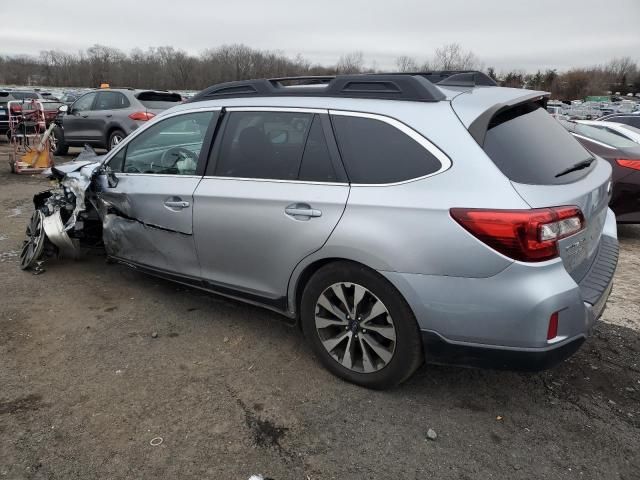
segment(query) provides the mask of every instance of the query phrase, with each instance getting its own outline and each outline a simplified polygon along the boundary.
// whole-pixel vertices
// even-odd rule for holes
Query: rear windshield
[[[568,130],[574,133],[606,144],[618,148],[628,148],[637,147],[636,143],[624,137],[590,125],[573,122],[562,121],[562,125]]]
[[[496,115],[491,121],[485,137],[483,148],[499,169],[511,180],[518,183],[545,185],[570,183],[588,174],[592,166],[559,176],[558,175],[580,162],[593,158],[591,154],[576,140],[544,109],[539,104],[531,103],[517,106]]]
[[[11,94],[16,100],[31,99],[36,99],[40,98],[38,94],[34,92],[24,92],[12,91]]]
[[[136,95],[136,97],[146,108],[157,109],[169,109],[182,101],[182,97],[176,93],[152,91],[145,91]]]

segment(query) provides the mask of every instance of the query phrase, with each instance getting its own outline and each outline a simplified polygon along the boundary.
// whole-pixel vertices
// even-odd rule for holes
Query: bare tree
[[[482,64],[473,52],[464,50],[459,43],[450,43],[436,49],[432,65],[435,70],[463,70],[480,69],[482,68]]]
[[[344,74],[349,74],[358,73],[362,72],[364,63],[364,55],[362,51],[357,51],[341,56],[336,67],[337,73]]]
[[[404,56],[397,57],[395,62],[397,70],[400,72],[415,72],[419,71],[419,67],[417,63],[414,58],[408,56]]]

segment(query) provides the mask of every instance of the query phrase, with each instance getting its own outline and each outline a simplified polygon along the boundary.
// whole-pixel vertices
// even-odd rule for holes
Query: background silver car
[[[70,146],[82,146],[86,144],[93,146],[110,150],[135,129],[164,110],[182,102],[182,97],[178,94],[165,91],[122,89],[101,89],[86,93],[75,100],[64,114],[60,117],[60,126],[53,130],[53,142],[56,146],[55,155],[65,155]]]
[[[49,193],[35,199],[46,220],[58,214],[73,242],[87,237],[88,227],[98,223],[108,255],[115,260],[155,275],[270,308],[298,321],[319,359],[333,374],[371,388],[387,388],[408,378],[423,361],[469,365],[533,369],[548,367],[573,353],[581,345],[601,313],[611,289],[618,248],[615,218],[609,209],[611,166],[588,152],[545,111],[545,93],[498,87],[488,77],[476,72],[441,72],[435,74],[359,75],[312,80],[319,85],[285,86],[283,79],[240,82],[212,86],[187,103],[164,112],[133,133],[104,158],[57,168],[65,195]],[[70,197],[76,198],[75,209],[59,207]],[[52,243],[67,247],[57,231]]]

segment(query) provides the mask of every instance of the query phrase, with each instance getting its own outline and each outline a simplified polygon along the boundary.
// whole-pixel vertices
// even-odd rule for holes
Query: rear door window
[[[490,122],[483,145],[484,150],[498,168],[511,180],[518,183],[546,185],[570,183],[586,176],[593,166],[557,177],[557,175],[580,162],[593,158],[587,150],[564,129],[562,125],[537,104],[527,104],[517,106],[496,115]]]
[[[320,116],[316,114],[312,123],[308,136],[303,155],[298,180],[321,182],[334,182],[339,181],[332,163],[328,147],[322,126]]]
[[[224,177],[268,179],[297,180],[307,139],[314,115],[310,113],[257,111],[251,112],[231,111],[224,129],[216,164],[214,175]]]
[[[126,108],[130,106],[128,99],[120,92],[99,92],[97,95],[97,99],[93,110],[110,110],[117,109]]]
[[[350,182],[361,184],[383,184],[409,180],[425,176],[437,172],[442,166],[441,162],[422,145],[402,131],[386,122],[377,119],[346,115],[332,114],[331,118],[335,135],[343,162]]]

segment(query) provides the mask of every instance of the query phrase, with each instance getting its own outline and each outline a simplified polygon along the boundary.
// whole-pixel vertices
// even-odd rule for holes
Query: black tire
[[[107,144],[107,150],[109,151],[112,149],[121,141],[126,137],[126,135],[122,130],[118,129],[115,130],[110,133]]]
[[[316,356],[325,367],[335,375],[352,383],[372,389],[386,389],[396,386],[408,379],[422,363],[424,359],[420,334],[414,314],[402,296],[393,285],[378,273],[360,264],[345,261],[332,263],[322,267],[311,277],[304,290],[301,301],[300,310],[302,328],[305,336]],[[323,345],[315,322],[316,305],[321,294],[331,286],[340,282],[356,284],[365,288],[383,303],[392,319],[395,330],[395,348],[391,359],[379,370],[368,373],[360,372],[347,368],[331,355]]]
[[[63,130],[57,125],[52,131],[50,140],[52,153],[57,156],[63,155],[67,155],[69,149],[69,145],[65,142]]]

